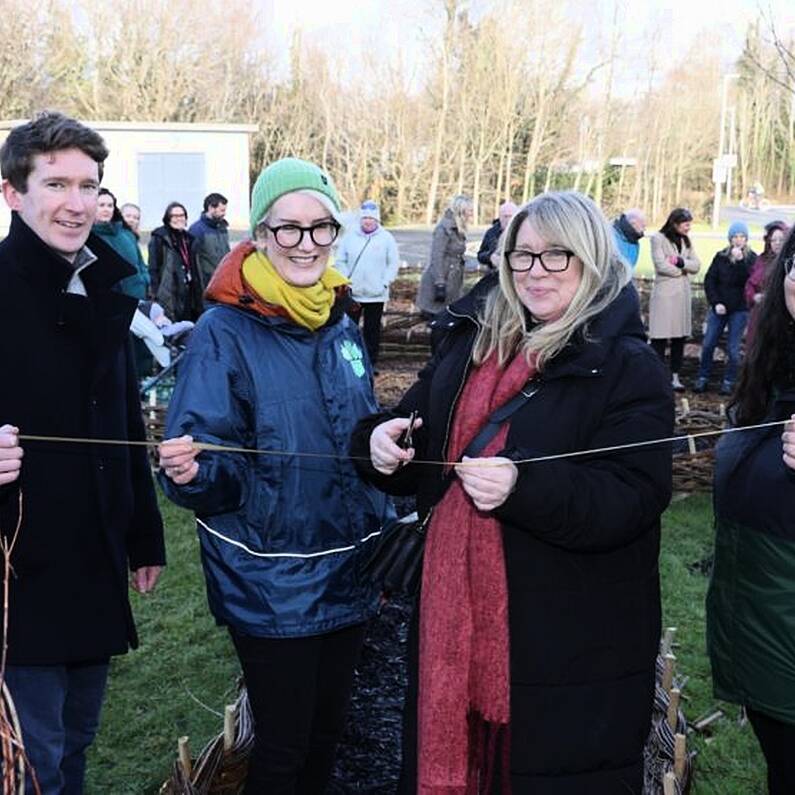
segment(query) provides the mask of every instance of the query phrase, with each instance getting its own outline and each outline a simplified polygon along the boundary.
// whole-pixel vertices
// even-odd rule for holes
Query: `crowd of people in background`
[[[0,151],[4,198],[12,210],[11,232],[0,245],[0,357],[10,373],[26,374],[0,395],[0,439],[0,527],[21,529],[9,577],[6,682],[15,700],[27,752],[44,795],[82,792],[86,752],[97,730],[110,658],[138,645],[127,589],[151,592],[165,564],[164,532],[145,450],[135,355],[127,337],[142,306],[153,321],[197,323],[178,375],[159,452],[159,482],[167,498],[195,514],[210,611],[230,636],[244,675],[255,723],[245,793],[321,793],[329,781],[367,622],[382,605],[382,587],[362,567],[384,523],[396,514],[389,495],[414,496],[427,533],[421,585],[410,627],[400,792],[642,793],[644,746],[651,720],[661,619],[659,572],[660,519],[672,495],[671,457],[670,440],[686,339],[692,334],[691,278],[700,272],[689,210],[676,207],[650,241],[654,277],[646,333],[633,277],[647,223],[642,210],[629,208],[610,224],[592,199],[573,191],[543,193],[521,207],[504,202],[476,257],[487,271],[471,291],[463,292],[467,234],[474,217],[471,197],[455,195],[436,226],[416,297],[417,310],[435,325],[434,355],[395,407],[382,411],[374,392],[382,313],[398,269],[398,248],[374,200],[364,200],[345,234],[334,178],[317,164],[286,157],[263,168],[251,190],[249,236],[230,249],[226,196],[211,192],[192,226],[183,203],[170,201],[142,256],[139,209],[100,186],[107,149],[98,133],[55,112],[14,128]],[[748,226],[735,221],[703,280],[709,309],[695,392],[708,390],[716,343],[728,328],[727,360],[720,391],[731,396],[729,419],[749,432],[727,435],[717,446],[715,567],[707,604],[708,644],[717,696],[743,704],[764,752],[772,795],[794,792],[795,558],[790,499],[795,499],[795,424],[759,426],[795,417],[795,235],[780,221],[767,225],[761,255],[750,249]],[[752,328],[745,363],[740,352],[750,314]],[[97,439],[120,441],[118,449],[79,442]]]
[[[136,275],[126,278],[118,288],[135,299],[154,301],[166,322],[197,321],[205,307],[205,292],[219,263],[230,252],[229,225],[225,218],[229,199],[217,192],[206,195],[200,217],[190,225],[187,207],[176,200],[167,204],[161,222],[149,235],[147,263],[139,248],[141,209],[134,203],[117,204],[116,197],[106,188],[101,188],[94,230],[136,268]],[[730,396],[736,383],[743,346],[750,347],[757,322],[758,306],[769,267],[781,248],[789,227],[781,220],[766,225],[761,255],[750,248],[748,225],[737,221],[729,227],[728,246],[716,254],[704,276],[704,291],[708,307],[698,373],[690,388],[697,394],[709,390],[715,348],[725,336],[726,363],[718,392]],[[657,233],[649,236],[654,275],[647,321],[649,342],[663,361],[668,361],[674,392],[687,389],[680,376],[686,341],[692,334],[692,280],[703,268],[689,235],[693,219],[689,209],[675,208]],[[379,204],[365,199],[333,250],[334,265],[350,280],[353,301],[348,313],[360,326],[370,362],[377,371],[384,309],[399,268],[398,248],[394,237],[382,224]],[[418,311],[431,323],[434,341],[445,327],[445,309],[463,295],[468,229],[473,219],[473,202],[469,196],[454,196],[434,229],[429,254],[422,272],[415,302]],[[641,208],[627,208],[612,222],[613,243],[634,274],[640,255],[640,242],[646,233],[647,219]],[[501,255],[500,244],[518,205],[506,200],[483,236],[475,260],[484,271],[497,269]],[[152,359],[139,340],[137,362],[140,373],[150,373]]]

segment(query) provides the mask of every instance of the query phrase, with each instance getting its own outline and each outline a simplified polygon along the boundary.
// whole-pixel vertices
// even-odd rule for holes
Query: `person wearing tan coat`
[[[692,215],[687,209],[679,208],[673,210],[659,232],[651,237],[651,255],[655,270],[655,278],[649,303],[649,336],[652,347],[664,362],[668,342],[671,349],[670,367],[672,375],[672,386],[675,391],[684,391],[684,387],[679,378],[683,357],[685,339],[691,334],[692,326],[690,277],[699,271],[701,264],[688,236],[692,222]]]

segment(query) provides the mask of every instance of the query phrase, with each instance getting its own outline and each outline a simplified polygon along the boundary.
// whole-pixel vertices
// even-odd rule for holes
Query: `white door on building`
[[[166,206],[173,201],[177,201],[184,205],[188,212],[188,225],[199,218],[204,197],[208,192],[206,186],[205,153],[175,153],[138,153],[138,194],[142,215],[141,225],[143,229],[150,230],[162,225],[162,219]]]

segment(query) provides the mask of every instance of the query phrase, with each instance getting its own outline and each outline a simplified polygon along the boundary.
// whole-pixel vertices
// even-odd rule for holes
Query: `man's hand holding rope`
[[[23,451],[19,444],[18,436],[19,430],[13,426],[6,424],[0,427],[0,486],[15,482],[20,475],[23,455]]]

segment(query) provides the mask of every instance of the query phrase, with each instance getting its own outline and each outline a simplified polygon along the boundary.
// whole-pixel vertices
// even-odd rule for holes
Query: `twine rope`
[[[529,464],[615,452],[643,447],[667,444],[747,431],[758,430],[786,425],[790,419],[760,423],[753,425],[711,430],[601,447],[538,456],[511,461],[516,465]],[[201,451],[221,452],[269,456],[358,461],[370,461],[370,456],[355,456],[340,454],[250,448],[229,445],[201,442],[192,442],[193,446]],[[19,441],[141,447],[157,447],[162,443],[156,441],[52,436],[19,434]],[[484,466],[478,462],[455,462],[412,459],[411,463],[449,467]]]

